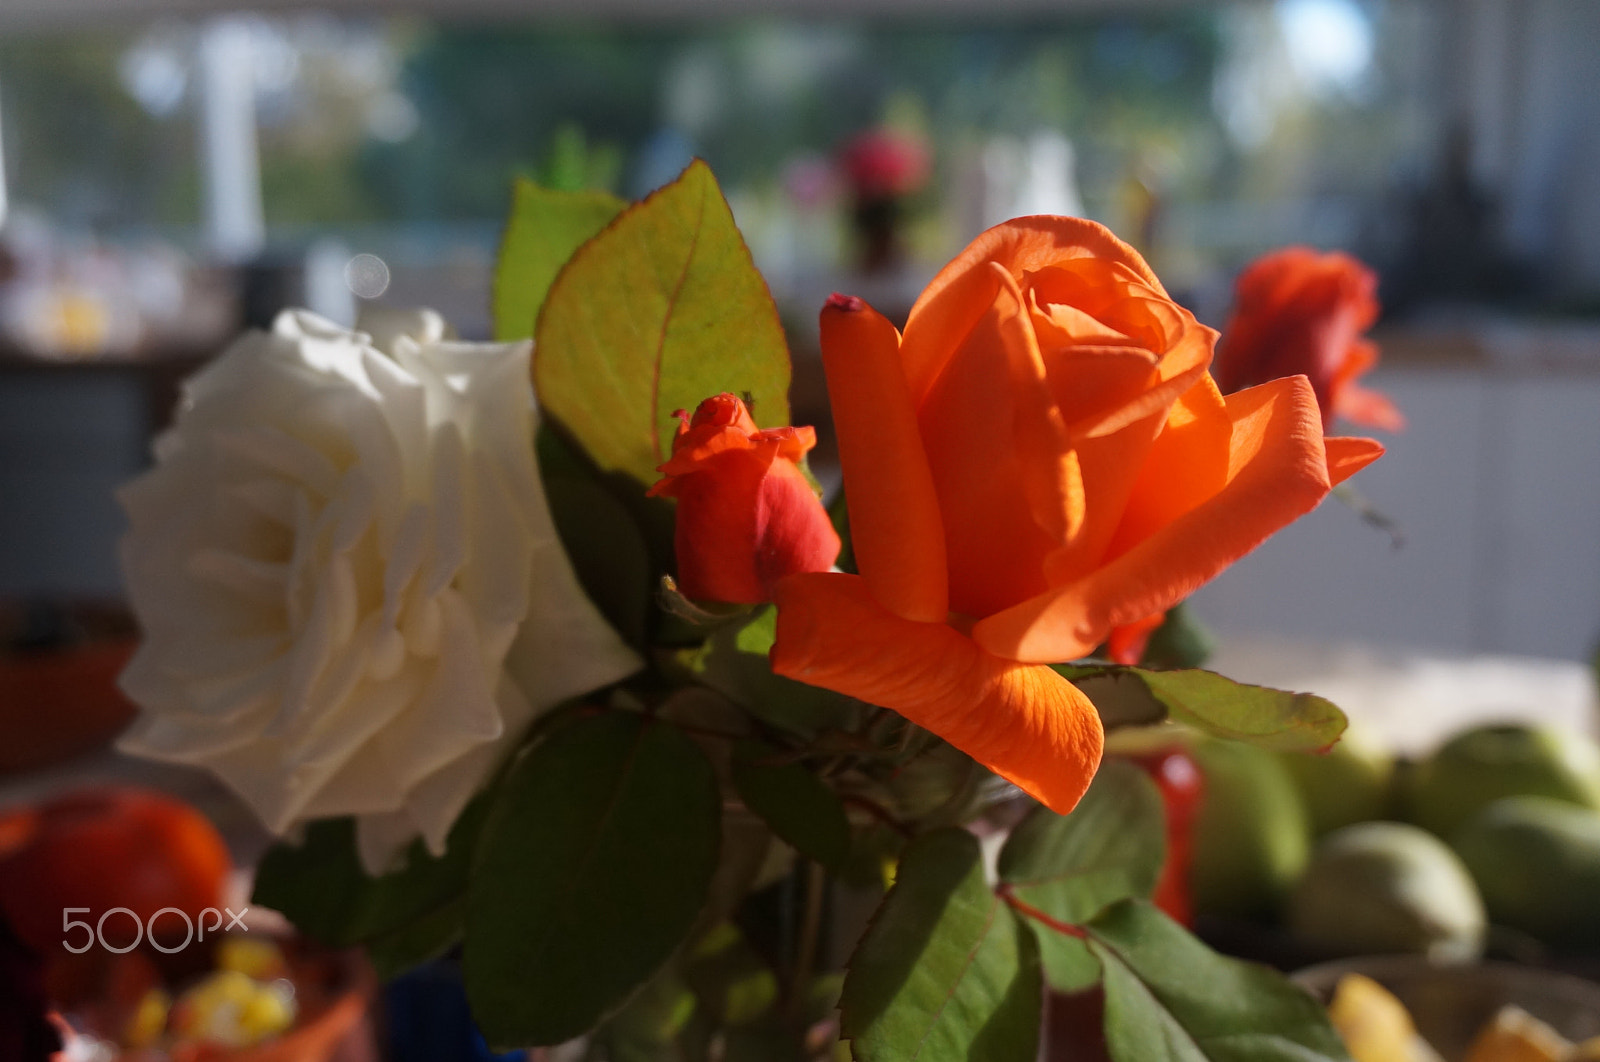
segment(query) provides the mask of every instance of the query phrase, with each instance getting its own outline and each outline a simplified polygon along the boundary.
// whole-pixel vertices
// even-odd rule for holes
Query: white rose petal
[[[386,870],[418,835],[438,854],[457,815],[537,715],[563,700],[618,680],[642,664],[583,594],[556,535],[532,450],[536,418],[529,378],[530,345],[456,343],[438,314],[388,312],[352,332],[304,312],[285,312],[270,332],[247,335],[187,383],[177,423],[155,443],[156,466],[119,492],[131,526],[120,547],[126,584],[145,636],[121,683],[144,712],[119,744],[126,752],[210,768],[248,802],[280,836],[310,818],[354,814],[361,860],[373,874]]]

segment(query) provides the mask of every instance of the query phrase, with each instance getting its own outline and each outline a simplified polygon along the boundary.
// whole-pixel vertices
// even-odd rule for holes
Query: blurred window
[[[933,162],[930,181],[907,200],[906,241],[913,261],[936,264],[984,225],[1027,210],[1082,209],[1142,246],[1179,288],[1202,288],[1260,249],[1294,240],[1392,250],[1403,189],[1416,182],[1439,150],[1426,44],[1440,15],[1422,0],[1279,0],[966,21],[734,19],[673,24],[472,23],[393,16],[226,16],[247,42],[259,169],[259,208],[268,252],[299,254],[320,243],[330,263],[345,251],[378,253],[394,268],[393,298],[408,293],[407,263],[459,274],[427,282],[470,289],[491,257],[513,174],[640,195],[671,177],[693,154],[708,158],[727,189],[759,259],[776,278],[839,267],[850,253],[836,152],[860,130],[885,125],[926,139]],[[43,217],[55,228],[113,240],[150,232],[206,253],[208,173],[198,145],[213,135],[199,118],[206,79],[199,57],[208,21],[166,21],[127,29],[15,32],[0,41],[0,120],[12,212]]]

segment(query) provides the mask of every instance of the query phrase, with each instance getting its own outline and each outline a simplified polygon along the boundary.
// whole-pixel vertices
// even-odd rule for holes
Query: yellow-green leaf
[[[568,191],[544,187],[520,177],[514,186],[512,210],[502,242],[494,279],[492,303],[495,340],[505,342],[531,337],[548,292],[558,273],[578,248],[604,228],[626,205],[625,201],[601,191]]]
[[[542,408],[559,420],[603,470],[624,472],[645,483],[658,479],[656,468],[669,456],[677,408],[691,411],[706,397],[725,391],[749,396],[753,418],[763,427],[788,423],[789,360],[784,337],[770,293],[754,265],[709,167],[697,160],[676,180],[627,210],[573,256],[552,286],[538,322],[534,376]]]
[[[1239,683],[1210,671],[1191,669],[1171,671],[1141,671],[1136,672],[1154,696],[1167,708],[1169,719],[1194,726],[1211,734],[1282,751],[1313,751],[1323,749],[1335,742],[1346,727],[1346,718],[1337,706],[1319,696]]]
[[[1053,665],[1053,670],[1075,684],[1095,705],[1107,727],[1146,725],[1167,718],[1213,735],[1280,751],[1321,751],[1336,742],[1345,729],[1347,719],[1336,705],[1319,696],[1240,683],[1214,672],[1199,669],[1155,670],[1091,662]]]

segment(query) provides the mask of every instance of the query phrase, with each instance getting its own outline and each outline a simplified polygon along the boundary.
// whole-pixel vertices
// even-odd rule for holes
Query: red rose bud
[[[1368,427],[1392,431],[1404,428],[1404,417],[1385,395],[1356,386],[1355,379],[1378,363],[1377,347],[1361,336],[1378,318],[1377,275],[1352,256],[1338,252],[1322,254],[1305,247],[1288,247],[1265,255],[1252,262],[1237,279],[1234,305],[1211,371],[1224,394],[1282,377],[1304,375],[1309,379],[1322,411],[1325,430],[1337,415]]]
[[[674,439],[671,459],[657,469],[666,475],[649,492],[678,499],[675,539],[679,589],[690,598],[731,603],[759,603],[771,600],[774,582],[793,573],[828,571],[839,553],[841,542],[799,462],[815,444],[815,431],[809,427],[757,428],[740,398],[725,392],[702,401],[692,419],[679,410],[680,426]]]

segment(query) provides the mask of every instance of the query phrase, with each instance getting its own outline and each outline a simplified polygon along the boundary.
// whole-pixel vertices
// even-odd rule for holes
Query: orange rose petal
[[[1195,324],[1187,335],[1161,359],[1154,373],[1160,382],[1152,383],[1148,390],[1119,407],[1094,418],[1086,418],[1069,426],[1072,435],[1094,437],[1114,433],[1154,413],[1166,410],[1202,376],[1207,373],[1216,333],[1207,327]]]
[[[943,738],[1062,815],[1071,811],[1089,784],[1102,756],[1103,733],[1097,713],[1084,694],[1051,670],[998,659],[946,624],[909,622],[880,608],[860,578],[836,573],[797,575],[779,583],[777,637],[770,655],[774,672],[888,708]]]
[[[1104,640],[1114,624],[1129,623],[1176,604],[1281,527],[1315,507],[1331,488],[1318,405],[1305,376],[1281,379],[1228,396],[1227,410],[1232,426],[1227,484],[1216,494],[1085,577],[983,619],[974,626],[973,638],[992,654],[1024,662],[1039,663],[1079,658]],[[1341,444],[1334,449],[1341,464],[1361,458]]]
[[[950,610],[969,616],[984,616],[1041,593],[1050,585],[1043,576],[1043,559],[1062,544],[1060,534],[1052,535],[1037,519],[1035,503],[1040,492],[1029,485],[1038,472],[1029,469],[1019,447],[1019,436],[1026,433],[1024,408],[1028,399],[1014,382],[1009,347],[1015,344],[1015,317],[992,301],[980,322],[942,372],[918,409],[918,422],[937,493],[946,544]],[[1069,468],[1064,471],[1066,490],[1078,480]],[[1010,296],[1001,291],[996,298],[1010,302]]]
[[[1329,478],[1332,485],[1337,485],[1375,461],[1384,454],[1386,447],[1374,440],[1356,437],[1328,437],[1324,440]]]
[[[910,620],[943,622],[949,610],[944,531],[934,485],[899,356],[898,334],[891,323],[859,299],[836,295],[828,300],[820,315],[822,356],[847,492],[852,542],[858,567],[876,599],[893,614]]]
[[[1149,450],[1115,534],[1108,546],[1107,556],[1116,557],[1220,491],[1227,483],[1233,428],[1225,400],[1210,375],[1202,374],[1169,410],[1163,430]]]
[[[1166,291],[1140,254],[1104,226],[1089,219],[1051,215],[1036,215],[1012,219],[993,227],[978,236],[929,283],[911,310],[911,320],[945,288],[988,260],[1005,263],[1019,280],[1026,272],[1060,266],[1073,259],[1090,258],[1127,267],[1139,279],[1165,297]]]
[[[1181,412],[1182,399],[1205,380],[1212,334],[1198,325],[1147,379],[1156,380],[1174,360],[1189,367],[1157,384],[1092,422],[1082,421],[1069,427],[1080,462],[1085,495],[1088,499],[1086,520],[1078,538],[1045,559],[1046,581],[1052,586],[1067,585],[1105,561],[1128,519],[1128,506],[1137,504],[1140,486],[1148,479],[1151,462],[1159,463],[1160,452],[1177,450],[1186,457],[1187,444],[1196,441],[1192,432],[1179,433],[1180,439],[1172,439],[1174,409],[1180,420],[1191,415]],[[1182,477],[1160,484],[1162,493],[1195,489],[1190,466]],[[1222,437],[1221,453],[1225,459],[1229,429],[1219,394],[1215,400]]]
[[[930,298],[926,290],[913,310],[901,342],[900,356],[914,406],[920,409],[930,390],[957,350],[961,348],[992,308],[999,289],[1000,279],[991,269],[977,268],[949,279],[941,287],[937,298]]]
[[[1052,539],[1063,544],[1080,533],[1085,518],[1085,490],[1079,461],[1068,440],[1066,429],[1050,387],[1045,364],[1039,349],[1027,303],[1014,278],[995,262],[989,264],[1003,284],[996,305],[1015,403],[1014,441],[1021,464],[1024,489],[1035,523]]]
[[[1085,498],[1086,517],[1076,538],[1044,558],[1045,579],[1049,586],[1060,586],[1082,577],[1105,561],[1108,546],[1120,525],[1141,468],[1161,427],[1163,418],[1158,411],[1147,416],[1145,425],[1134,424],[1113,435],[1079,440],[1073,452],[1078,459]]]
[[[907,323],[904,350],[906,373],[915,400],[919,403],[948,359],[992,304],[996,290],[991,273],[982,267],[987,260],[1004,264],[1018,281],[1028,272],[1059,266],[1065,261],[1083,258],[1105,260],[1128,269],[1135,277],[1165,297],[1165,290],[1139,254],[1099,223],[1080,218],[1042,215],[1012,219],[982,233],[932,279],[914,304]]]

